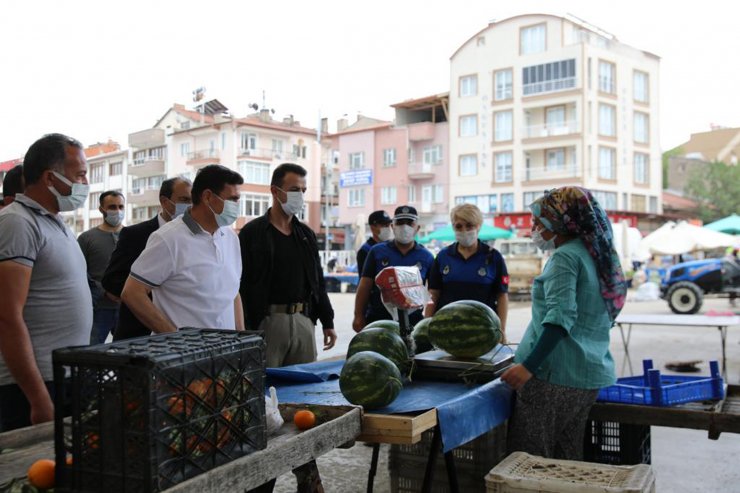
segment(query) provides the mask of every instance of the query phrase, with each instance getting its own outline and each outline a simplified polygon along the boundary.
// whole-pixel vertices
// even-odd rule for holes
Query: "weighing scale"
[[[414,366],[412,378],[423,380],[462,381],[469,382],[484,383],[498,378],[507,368],[513,364],[514,352],[510,347],[499,344],[489,352],[475,359],[464,359],[453,356],[443,350],[433,350],[419,354],[414,357]]]

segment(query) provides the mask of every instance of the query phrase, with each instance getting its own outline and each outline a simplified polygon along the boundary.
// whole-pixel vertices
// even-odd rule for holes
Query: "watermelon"
[[[350,403],[362,406],[366,409],[375,409],[384,407],[392,403],[400,392],[403,386],[400,373],[397,367],[391,360],[376,352],[370,351],[361,351],[348,358],[343,367],[340,375],[339,384],[342,394]]]
[[[414,327],[412,334],[416,347],[416,352],[420,353],[432,350],[433,346],[429,338],[429,325],[432,319],[430,318],[425,318],[418,322]]]
[[[429,338],[434,345],[457,357],[464,358],[476,358],[492,350],[502,339],[500,319],[492,309],[483,303],[471,300],[461,300],[445,306],[436,312],[429,325]]]
[[[404,372],[408,368],[409,362],[409,355],[406,345],[401,337],[397,334],[385,328],[377,327],[364,329],[353,337],[349,344],[347,354],[347,359],[357,353],[364,351],[374,351],[384,356],[392,361],[398,367],[399,371]]]
[[[372,322],[365,326],[363,330],[371,328],[383,328],[394,332],[400,335],[400,327],[398,322],[391,320],[378,320],[373,322]]]

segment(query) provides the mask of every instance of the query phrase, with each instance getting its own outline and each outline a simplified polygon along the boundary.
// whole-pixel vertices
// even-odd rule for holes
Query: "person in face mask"
[[[181,215],[152,233],[144,250],[132,266],[129,277],[124,286],[121,297],[138,319],[152,331],[158,333],[173,332],[183,327],[201,327],[236,330],[244,330],[243,311],[239,288],[242,265],[238,239],[232,227],[239,214],[239,185],[244,183],[240,174],[221,165],[207,165],[198,172],[192,187],[192,206]]]
[[[120,192],[113,190],[102,192],[99,199],[99,210],[103,216],[103,223],[84,232],[78,238],[78,242],[85,258],[87,266],[87,273],[90,281],[93,300],[93,322],[90,340],[90,344],[100,344],[105,342],[109,334],[113,332],[118,315],[120,300],[117,296],[105,291],[102,285],[102,279],[118,240],[125,214],[125,208],[124,197]]]
[[[405,267],[416,266],[420,271],[422,279],[426,283],[433,260],[433,256],[426,248],[415,241],[415,236],[419,232],[418,213],[414,207],[407,205],[396,207],[393,219],[392,227],[394,240],[378,243],[371,248],[365,261],[356,294],[353,325],[354,332],[359,332],[369,323],[379,320],[391,320],[392,316],[385,308],[382,303],[379,290],[375,285],[374,280],[377,274],[386,267]],[[424,317],[420,309],[409,314],[409,319],[412,325],[416,323]]]
[[[36,141],[25,154],[23,168],[25,191],[16,195],[14,202],[3,209],[0,215],[0,274],[4,287],[0,302],[0,432],[49,421],[54,419],[52,350],[62,347],[85,345],[89,342],[93,313],[85,261],[74,234],[66,224],[60,212],[73,210],[82,205],[87,197],[87,164],[82,145],[77,140],[61,134],[48,134]]]
[[[368,221],[372,236],[364,243],[358,251],[356,256],[358,273],[361,273],[369,251],[377,243],[391,240],[393,235],[391,228],[392,221],[389,215],[383,210],[379,210],[369,214]]]
[[[109,295],[120,297],[125,283],[130,273],[131,266],[145,248],[150,235],[155,231],[183,213],[192,204],[191,195],[192,183],[187,178],[175,177],[163,181],[159,191],[161,212],[152,218],[134,225],[125,227],[120,231],[119,239],[113,252],[102,279],[102,287]],[[151,331],[138,320],[125,303],[120,303],[117,319],[113,336],[114,341],[149,335]]]
[[[425,316],[432,316],[437,310],[450,303],[461,300],[475,300],[490,306],[499,315],[504,341],[508,309],[508,295],[509,277],[505,261],[499,251],[479,241],[478,235],[483,223],[482,212],[473,204],[460,204],[452,209],[450,216],[456,238],[456,242],[441,250],[435,259],[429,278],[429,291],[433,301],[427,308]]]
[[[510,452],[521,451],[545,457],[573,460],[583,460],[583,434],[590,409],[598,394],[598,390],[615,382],[614,362],[609,350],[609,332],[624,304],[627,287],[618,256],[614,246],[612,229],[607,214],[588,189],[568,186],[546,192],[530,206],[533,221],[532,237],[541,249],[552,251],[541,275],[535,278],[532,288],[532,318],[516,351],[515,363],[500,378],[517,391],[514,413],[509,422],[507,446]]]

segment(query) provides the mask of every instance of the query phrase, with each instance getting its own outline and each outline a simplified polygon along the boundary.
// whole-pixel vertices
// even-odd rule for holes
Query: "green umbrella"
[[[740,216],[733,214],[724,218],[703,226],[711,230],[722,232],[728,234],[740,234]]]
[[[507,239],[513,237],[514,233],[508,230],[484,224],[479,233],[479,240],[486,241],[498,239]],[[419,242],[423,244],[427,243],[433,240],[446,241],[455,241],[455,234],[452,225],[447,225],[434,231],[430,234],[420,239]]]

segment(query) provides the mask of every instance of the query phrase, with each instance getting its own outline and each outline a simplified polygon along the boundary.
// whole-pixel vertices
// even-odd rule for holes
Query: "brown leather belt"
[[[279,313],[282,314],[293,314],[300,313],[305,314],[308,308],[307,303],[294,303],[290,304],[283,304],[269,305],[269,312],[273,314]]]

